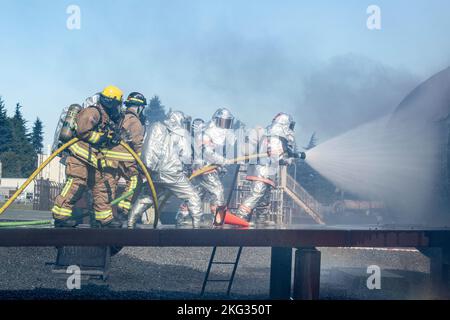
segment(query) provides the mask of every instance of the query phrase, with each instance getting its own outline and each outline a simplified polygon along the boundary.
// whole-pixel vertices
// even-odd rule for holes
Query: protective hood
[[[284,138],[289,141],[294,141],[294,131],[295,123],[292,116],[288,114],[284,113],[278,113],[273,119],[271,124],[267,130],[269,135],[278,136]]]
[[[267,127],[267,131],[268,135],[273,136],[278,136],[284,138],[289,141],[292,142],[294,141],[295,137],[294,131],[289,128],[290,127],[282,124],[273,124]]]
[[[170,131],[176,134],[181,136],[185,136],[188,131],[187,130],[187,123],[188,121],[190,126],[190,119],[183,112],[179,111],[171,111],[168,115],[166,120],[164,120],[164,123]]]

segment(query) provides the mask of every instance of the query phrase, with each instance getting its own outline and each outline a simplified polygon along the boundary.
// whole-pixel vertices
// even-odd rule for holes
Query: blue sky
[[[72,103],[79,102],[109,84],[115,84],[127,92],[142,91],[147,97],[157,93],[167,107],[183,110],[195,117],[209,118],[217,107],[228,106],[238,118],[251,125],[266,125],[277,111],[292,112],[302,130],[298,131],[301,141],[307,140],[312,131],[317,131],[320,138],[328,138],[356,124],[393,108],[405,94],[417,84],[450,64],[449,18],[450,2],[445,0],[414,1],[394,0],[303,1],[299,0],[265,1],[204,0],[176,1],[74,1],[0,0],[0,92],[11,113],[17,100],[24,106],[23,111],[27,119],[33,120],[38,116],[44,121],[47,145],[51,138],[60,109]],[[366,28],[366,8],[374,3],[381,8],[382,30],[372,32]],[[81,8],[81,30],[67,30],[66,25],[66,9],[72,3]],[[339,100],[335,108],[324,96]],[[385,94],[386,81],[392,90]],[[342,125],[333,129],[334,120]]]

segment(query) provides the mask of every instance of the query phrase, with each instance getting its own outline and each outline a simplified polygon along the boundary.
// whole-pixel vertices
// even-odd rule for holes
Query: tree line
[[[0,95],[0,159],[2,166],[1,177],[10,178],[28,178],[37,167],[38,154],[42,154],[44,134],[43,131],[44,126],[39,117],[35,120],[31,128],[28,128],[27,121],[24,117],[22,111],[22,105],[16,103],[14,114],[8,117],[5,102]],[[166,115],[165,107],[161,102],[158,96],[154,95],[150,100],[146,111],[146,116],[153,121],[160,121],[165,119]]]
[[[38,118],[35,120],[30,130],[27,125],[27,121],[22,114],[22,106],[17,102],[13,116],[8,116],[5,103],[0,95],[0,160],[2,164],[2,177],[8,178],[26,178],[37,168],[37,155],[42,153],[43,149],[43,122]]]
[[[17,102],[13,116],[8,116],[5,103],[0,95],[0,160],[2,164],[2,177],[23,178],[30,176],[37,166],[37,158],[38,154],[42,154],[43,148],[43,124],[39,117],[35,120],[30,130],[27,126],[27,122],[24,117],[21,110],[22,106]],[[145,111],[146,117],[150,122],[161,121],[167,117],[166,108],[161,102],[159,97],[156,95],[151,98]],[[317,145],[317,139],[314,132],[307,147],[304,147],[307,151]]]

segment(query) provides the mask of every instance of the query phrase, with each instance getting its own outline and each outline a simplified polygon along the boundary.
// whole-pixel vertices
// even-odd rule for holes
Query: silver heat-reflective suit
[[[231,147],[235,144],[236,140],[233,130],[217,127],[212,120],[206,125],[204,129],[194,135],[193,142],[193,151],[194,155],[192,165],[193,172],[209,165],[214,165],[218,167],[197,177],[191,181],[194,186],[201,199],[209,198],[210,206],[210,210],[213,215],[219,210],[224,209],[225,205],[224,188],[220,177],[227,172],[224,166],[226,159],[225,150]],[[177,214],[177,224],[183,225],[186,217],[186,204],[182,204]]]
[[[256,215],[256,223],[270,223],[270,215],[271,193],[272,189],[276,187],[276,180],[280,165],[288,164],[292,161],[291,154],[287,149],[289,149],[295,152],[295,145],[294,132],[286,125],[276,123],[267,127],[265,133],[259,141],[255,141],[258,145],[259,153],[267,153],[269,157],[259,159],[257,164],[249,164],[246,179],[251,182],[249,195],[243,200],[237,211],[237,215],[248,220],[249,220],[253,211]],[[254,145],[252,149],[258,149]]]
[[[178,198],[186,201],[190,213],[192,217],[192,222],[194,227],[198,227],[200,223],[202,214],[201,209],[201,200],[185,173],[183,171],[183,159],[191,159],[191,148],[189,134],[187,130],[178,123],[174,122],[169,119],[162,122],[156,122],[150,125],[144,143],[141,157],[145,165],[149,169],[156,188],[158,192],[158,200],[162,197],[166,197],[169,191]],[[150,191],[145,184],[144,188],[134,202],[129,216],[128,227],[133,228],[137,220],[153,203]]]
[[[211,210],[213,214],[216,209],[225,205],[224,188],[220,176],[227,171],[224,166],[226,159],[225,152],[226,148],[235,143],[235,137],[232,130],[228,129],[224,129],[216,126],[213,122],[209,122],[200,138],[201,146],[194,146],[194,150],[195,154],[193,166],[194,171],[209,165],[217,165],[218,168],[203,174],[195,178],[193,183],[197,186],[203,196],[209,193],[210,199]]]

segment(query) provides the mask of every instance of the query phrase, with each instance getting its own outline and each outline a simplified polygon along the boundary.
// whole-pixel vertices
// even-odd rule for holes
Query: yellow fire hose
[[[74,138],[64,144],[48,157],[31,175],[18,189],[7,201],[0,209],[0,215],[4,213],[6,210],[25,189],[36,177],[56,156],[80,140],[78,138]],[[119,143],[131,154],[143,171],[146,178],[151,191],[154,203],[155,212],[155,216],[158,217],[159,213],[159,208],[157,200],[156,191],[153,182],[149,173],[147,169],[140,159],[138,155],[134,152],[128,144],[123,141]],[[155,218],[155,227],[158,220]]]
[[[227,165],[237,163],[243,161],[259,158],[269,157],[266,153],[259,153],[261,154],[256,154],[244,156],[232,159],[225,161],[226,166]],[[189,180],[191,180],[205,173],[213,170],[219,167],[216,165],[208,165],[193,172],[189,178]],[[160,204],[161,209],[167,201],[171,196],[171,194],[170,194],[164,198],[163,199]]]
[[[264,158],[269,156],[265,153],[259,153],[261,154],[256,154],[239,157],[232,159],[230,159],[225,161],[225,165],[228,165],[237,163],[243,161],[259,158]],[[192,179],[214,169],[218,168],[218,166],[216,165],[208,165],[193,172],[189,179],[193,180]]]
[[[4,212],[15,200],[25,189],[43,169],[47,165],[60,153],[74,144],[78,141],[78,138],[73,138],[73,139],[63,145],[59,148],[44,161],[20,187],[14,194],[13,196],[9,198],[5,204],[0,208],[0,215],[4,213]]]
[[[244,156],[232,159],[226,161],[226,164],[231,164],[247,160],[258,158],[262,158],[267,157],[267,154],[254,154],[252,155]],[[198,176],[199,176],[205,173],[213,170],[217,168],[217,166],[215,165],[208,165],[195,171],[189,178],[189,180],[191,180]],[[122,194],[122,195],[111,202],[111,205],[116,205],[121,201],[125,199],[134,194],[135,190],[136,189],[133,189],[126,193]],[[160,204],[161,209],[167,200],[169,198],[167,197],[162,200]]]
[[[146,167],[142,162],[140,158],[132,149],[129,145],[122,141],[120,144],[133,156],[136,161],[143,171],[146,178],[151,191],[154,205],[155,213],[154,228],[156,228],[158,223],[159,215],[159,208],[156,190],[150,175]]]

